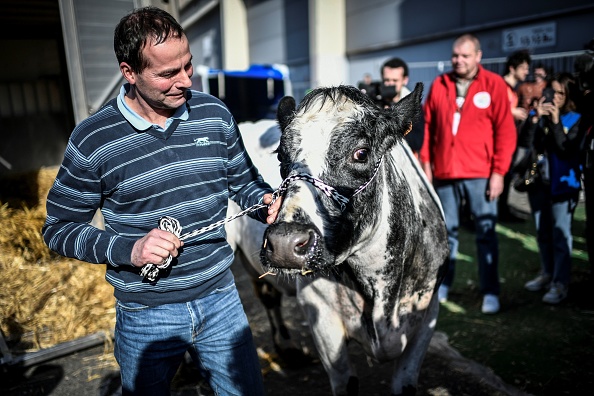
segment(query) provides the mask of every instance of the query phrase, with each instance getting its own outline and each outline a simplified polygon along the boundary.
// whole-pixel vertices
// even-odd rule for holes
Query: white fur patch
[[[436,326],[437,320],[435,317],[429,324],[429,328],[434,329]]]
[[[353,102],[341,98],[337,104],[328,99],[322,106],[322,99],[320,97],[308,107],[307,112],[303,111],[297,114],[292,124],[292,128],[300,132],[302,136],[302,146],[300,146],[300,157],[296,160],[308,168],[301,170],[317,177],[325,171],[326,166],[325,159],[330,146],[330,141],[333,131],[348,122],[353,121],[363,114],[363,108],[354,104]]]
[[[407,344],[407,337],[405,333],[402,333],[401,336],[401,350],[403,353],[406,348]]]
[[[336,103],[332,100],[326,100],[323,104],[321,96],[309,105],[307,109],[297,113],[291,125],[291,129],[298,131],[302,135],[301,145],[298,149],[299,155],[294,161],[301,166],[293,170],[309,174],[315,177],[320,177],[327,169],[326,159],[333,132],[346,123],[351,122],[363,115],[364,109],[351,101],[341,97]],[[324,234],[323,222],[317,211],[315,196],[321,192],[307,182],[298,182],[301,186],[300,194],[302,199],[291,202],[288,207],[297,206],[306,212],[318,229]]]

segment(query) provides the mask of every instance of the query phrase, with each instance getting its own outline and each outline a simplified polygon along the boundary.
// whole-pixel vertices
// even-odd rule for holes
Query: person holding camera
[[[519,101],[519,106],[529,111],[531,108],[533,101],[541,98],[542,92],[547,85],[549,79],[553,71],[546,67],[542,63],[538,63],[534,66],[533,77],[533,81],[526,81],[519,85],[517,89]]]
[[[408,65],[402,59],[394,57],[383,63],[381,69],[382,85],[389,89],[382,89],[383,105],[387,106],[397,102],[412,92],[407,87],[409,80],[409,74]],[[424,120],[422,112],[418,119],[414,121],[412,129],[404,138],[417,158],[423,144],[424,136]]]
[[[573,215],[578,203],[581,184],[580,155],[583,135],[579,132],[581,115],[576,112],[574,103],[569,96],[569,85],[572,81],[569,74],[562,77],[556,76],[548,84],[521,131],[518,146],[527,148],[535,159],[538,176],[536,180],[528,190],[528,198],[536,228],[541,270],[538,276],[526,283],[524,288],[530,291],[547,290],[542,299],[545,303],[558,304],[567,297],[571,271],[572,227]]]

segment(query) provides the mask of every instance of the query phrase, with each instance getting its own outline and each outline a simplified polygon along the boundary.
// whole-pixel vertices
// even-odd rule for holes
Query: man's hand
[[[528,113],[525,108],[519,107],[517,107],[512,109],[512,114],[514,118],[514,120],[519,121],[523,121],[527,119]]]
[[[496,199],[500,196],[503,191],[504,183],[504,176],[497,173],[492,173],[489,179],[489,185],[486,194],[489,200],[492,201]]]
[[[155,228],[142,238],[137,241],[134,245],[131,256],[132,264],[136,267],[142,267],[148,263],[159,265],[164,263],[169,256],[175,257],[179,254],[178,249],[183,246],[183,242],[171,232],[166,231]]]
[[[268,208],[268,215],[266,220],[267,224],[271,224],[276,220],[282,201],[282,197],[278,197],[276,201]],[[272,201],[272,194],[268,193],[263,196],[263,203],[267,205],[269,205]]]

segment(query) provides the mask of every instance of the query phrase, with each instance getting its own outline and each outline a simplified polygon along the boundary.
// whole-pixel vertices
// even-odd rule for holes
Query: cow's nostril
[[[297,236],[294,241],[294,253],[300,256],[306,255],[311,245],[311,240],[313,236],[311,231],[309,232],[303,233]]]

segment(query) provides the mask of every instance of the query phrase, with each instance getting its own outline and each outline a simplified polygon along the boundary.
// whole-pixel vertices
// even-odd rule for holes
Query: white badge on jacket
[[[452,131],[453,135],[455,136],[457,133],[460,121],[460,112],[458,111],[456,111],[453,116]]]
[[[460,121],[461,113],[460,115],[460,110],[464,104],[465,98],[461,96],[457,96],[459,97],[456,97],[456,103],[457,109],[453,116],[452,131],[454,137],[457,133]]]

